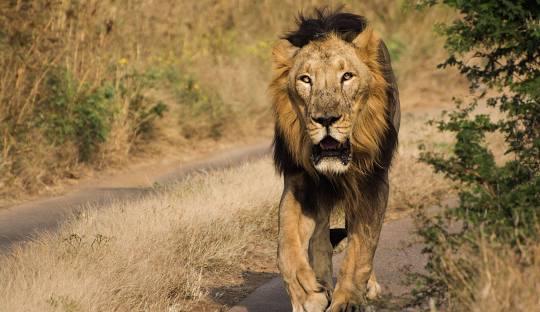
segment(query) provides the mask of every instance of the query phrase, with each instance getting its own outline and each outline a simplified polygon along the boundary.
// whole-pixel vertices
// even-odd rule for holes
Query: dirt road
[[[270,150],[270,142],[264,142],[259,144],[227,151],[217,155],[182,165],[166,174],[156,176],[144,186],[127,183],[123,185],[118,183],[105,183],[92,187],[86,187],[76,192],[64,196],[22,204],[0,210],[0,252],[5,252],[14,244],[30,239],[35,233],[53,230],[67,217],[90,205],[94,207],[98,207],[111,200],[122,200],[136,198],[152,191],[152,183],[167,183],[181,179],[190,173],[222,168],[236,165],[247,160],[256,159],[268,154]],[[422,246],[415,241],[414,226],[411,217],[390,221],[384,224],[375,260],[375,270],[385,296],[396,297],[408,292],[410,288],[404,285],[405,274],[402,269],[408,266],[411,271],[421,272],[426,260],[421,253]],[[275,278],[257,289],[236,306],[232,308],[229,312],[286,311],[291,310],[288,298],[280,278]],[[343,255],[339,254],[334,257],[334,271],[338,271]]]
[[[422,272],[426,261],[425,256],[421,253],[422,245],[418,243],[414,233],[414,225],[411,217],[398,220],[390,221],[384,224],[374,262],[375,271],[379,282],[382,287],[384,298],[388,300],[394,300],[398,297],[409,292],[411,288],[403,284],[407,274],[402,269],[407,267],[410,272]],[[291,306],[281,278],[275,278],[257,289],[236,306],[229,310],[229,312],[282,312],[291,311]],[[343,253],[334,256],[334,275],[336,276],[343,257]]]
[[[124,200],[141,196],[151,191],[154,183],[166,183],[181,179],[189,174],[194,172],[211,170],[233,166],[245,161],[262,157],[270,152],[270,142],[266,141],[254,145],[227,150],[212,156],[181,165],[162,175],[153,176],[151,172],[146,172],[143,178],[146,182],[134,181],[135,177],[132,172],[123,177],[117,178],[115,182],[107,181],[102,181],[96,185],[90,185],[66,195],[43,200],[34,201],[1,209],[0,214],[0,252],[5,252],[15,243],[24,241],[29,239],[38,232],[53,230],[67,217],[79,211],[84,207],[93,206],[98,207],[111,200]]]

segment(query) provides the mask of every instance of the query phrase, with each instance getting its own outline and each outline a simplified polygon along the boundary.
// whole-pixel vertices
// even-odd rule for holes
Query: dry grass
[[[7,197],[43,192],[67,177],[78,176],[84,167],[100,168],[123,163],[136,151],[145,151],[150,141],[158,151],[160,144],[188,144],[203,137],[233,139],[269,132],[271,121],[266,91],[269,78],[269,57],[271,45],[280,34],[293,28],[293,17],[300,11],[329,3],[322,0],[282,1],[277,6],[274,1],[227,0],[179,1],[130,0],[112,1],[13,1],[0,4],[0,161],[0,196]],[[365,15],[372,21],[390,47],[403,96],[409,98],[410,107],[436,106],[437,95],[425,100],[437,88],[449,80],[444,73],[437,73],[435,66],[444,56],[441,42],[431,31],[435,22],[452,18],[452,14],[440,9],[418,12],[406,6],[406,1],[344,1],[347,10]],[[102,103],[105,111],[97,114],[105,124],[100,134],[89,132],[88,156],[81,152],[81,134],[73,130],[80,118],[75,107],[84,100],[100,94],[106,86],[115,96]],[[159,100],[163,101],[170,107],[163,120],[155,120],[149,135],[141,132],[141,117]],[[53,89],[50,83],[51,77],[62,78]],[[141,95],[144,100],[141,105],[132,105]],[[95,114],[88,114],[86,119],[94,120]]]
[[[532,311],[536,309],[540,306],[540,268],[540,246],[534,246],[530,251],[531,262],[524,267],[520,260],[513,250],[484,247],[483,259],[478,259],[478,265],[480,273],[480,278],[474,286],[473,296],[473,300],[466,304],[470,307],[470,311]]]
[[[167,311],[187,311],[206,296],[210,281],[218,279],[222,284],[230,275],[241,272],[248,247],[255,245],[274,246],[276,204],[280,194],[281,183],[267,160],[234,169],[194,176],[180,184],[133,202],[117,202],[101,209],[91,209],[62,226],[57,233],[39,236],[35,241],[15,250],[11,255],[0,258],[0,311]]]
[[[240,282],[235,277],[264,263],[274,263],[277,223],[276,213],[282,185],[281,179],[275,175],[270,160],[266,159],[233,169],[194,176],[177,185],[164,187],[153,195],[131,202],[117,202],[99,209],[92,208],[65,224],[57,233],[41,235],[32,242],[16,249],[11,255],[0,258],[0,280],[5,281],[0,289],[0,311],[131,311],[136,310],[159,311],[184,311],[219,305],[211,290]],[[404,131],[399,159],[391,174],[392,189],[389,215],[396,216],[415,207],[421,207],[432,203],[448,185],[439,177],[414,162],[415,141],[430,135],[431,130],[409,115]],[[422,182],[411,183],[411,176],[422,177]],[[426,191],[425,185],[432,185],[431,191]],[[270,272],[275,271],[275,266],[271,265]],[[423,173],[414,172],[416,167]]]
[[[106,1],[10,1],[0,3],[0,121],[0,151],[0,196],[14,196],[19,193],[35,193],[55,183],[56,178],[64,178],[80,167],[81,163],[89,163],[98,168],[125,157],[142,137],[142,123],[146,121],[144,116],[157,102],[146,95],[150,83],[141,66],[143,56],[140,46],[148,35],[134,28],[136,23],[142,27],[148,20],[141,11],[133,8],[129,0],[117,5]]]
[[[444,255],[443,261],[450,297],[447,309],[451,311],[471,311],[475,312],[488,311],[498,312],[507,311],[536,311],[540,305],[540,253],[540,246],[532,241],[530,246],[523,246],[524,255],[519,256],[514,249],[511,249],[508,245],[500,246],[490,242],[487,238],[478,237],[476,241],[481,251],[464,250],[452,251]]]

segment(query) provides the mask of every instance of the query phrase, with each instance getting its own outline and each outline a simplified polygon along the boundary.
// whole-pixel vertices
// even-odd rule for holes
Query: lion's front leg
[[[367,242],[362,236],[364,235],[349,234],[349,241],[344,260],[341,267],[337,285],[332,297],[332,303],[328,310],[331,312],[360,311],[360,307],[366,303],[367,288],[367,284],[372,272],[372,258],[376,247]]]
[[[310,241],[309,252],[310,263],[316,275],[318,281],[322,283],[329,291],[333,290],[332,258],[333,248],[330,239],[329,221],[331,208],[327,208],[321,207],[318,212],[316,224],[314,232]]]
[[[380,293],[380,287],[377,282],[373,270],[373,261],[384,217],[384,212],[386,205],[388,190],[384,189],[380,197],[380,202],[371,204],[380,205],[377,207],[372,207],[373,214],[369,216],[359,216],[349,221],[348,238],[348,244],[345,257],[341,267],[337,285],[332,297],[331,305],[327,311],[332,312],[340,312],[361,311],[361,307],[366,304],[367,298],[372,299],[376,298]]]
[[[321,312],[325,310],[328,305],[329,299],[328,293],[326,288],[318,282],[314,271],[310,265],[308,255],[309,242],[315,229],[316,222],[316,218],[313,211],[313,207],[308,208],[305,203],[300,202],[299,197],[295,190],[294,180],[285,178],[285,187],[280,206],[279,221],[278,264],[288,292],[290,296],[293,309],[294,312]]]

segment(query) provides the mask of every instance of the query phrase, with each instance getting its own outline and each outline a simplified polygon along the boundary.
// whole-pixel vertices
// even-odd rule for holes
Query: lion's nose
[[[312,117],[313,121],[325,127],[328,127],[333,124],[340,119],[341,119],[342,116],[340,115],[328,116],[329,115],[325,116],[317,117]]]

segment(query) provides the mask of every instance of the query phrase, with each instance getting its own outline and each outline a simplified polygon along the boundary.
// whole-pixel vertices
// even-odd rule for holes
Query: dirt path
[[[68,216],[89,205],[97,207],[109,201],[123,200],[136,198],[150,192],[154,183],[167,183],[181,179],[191,173],[233,166],[250,159],[256,159],[269,153],[270,142],[267,141],[245,147],[226,150],[220,153],[181,165],[171,169],[165,174],[161,171],[153,173],[147,168],[138,172],[132,172],[94,186],[87,186],[75,192],[66,195],[44,200],[40,200],[10,207],[0,210],[0,252],[5,252],[15,244],[30,239],[35,233],[53,230]],[[409,292],[410,288],[404,285],[405,275],[403,268],[408,267],[410,271],[421,272],[426,260],[421,253],[422,246],[416,242],[413,220],[409,218],[395,219],[384,224],[375,260],[375,269],[386,300],[393,301],[401,295]],[[280,278],[274,278],[258,288],[229,311],[231,312],[284,311],[291,311],[288,297]],[[334,272],[338,271],[343,255],[339,254],[334,257]]]
[[[6,252],[13,244],[27,240],[37,233],[42,231],[53,230],[67,217],[89,205],[97,207],[109,201],[124,200],[141,196],[151,191],[153,183],[166,183],[178,180],[193,172],[211,170],[233,166],[245,161],[262,157],[270,152],[270,141],[264,141],[256,144],[222,151],[210,156],[174,167],[168,167],[166,171],[162,168],[149,166],[143,170],[128,172],[117,176],[104,179],[93,185],[84,185],[76,191],[65,195],[42,200],[38,200],[0,209],[0,252]]]
[[[382,287],[384,301],[394,301],[400,296],[409,292],[411,289],[402,283],[407,278],[403,268],[407,267],[410,272],[422,272],[426,261],[425,256],[421,254],[422,245],[418,243],[414,233],[414,226],[412,218],[405,218],[398,220],[390,221],[384,224],[374,262],[375,270],[378,280]],[[229,310],[229,312],[282,312],[291,311],[291,307],[281,278],[275,278],[258,288],[236,306]],[[334,275],[336,275],[343,257],[343,253],[334,256]]]

